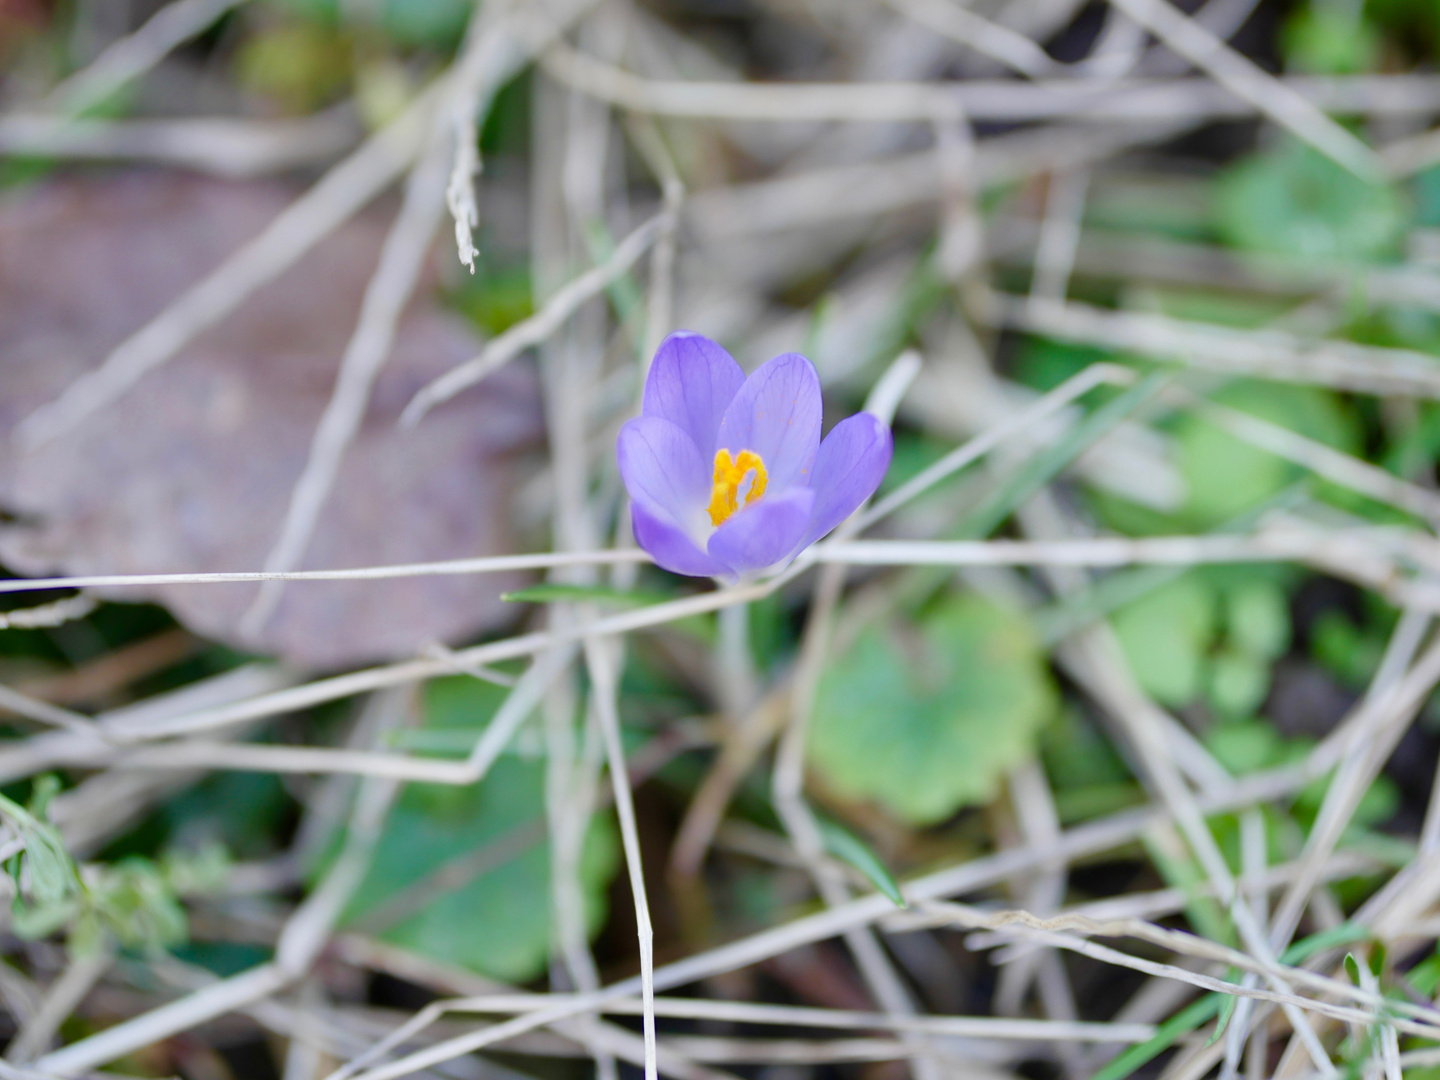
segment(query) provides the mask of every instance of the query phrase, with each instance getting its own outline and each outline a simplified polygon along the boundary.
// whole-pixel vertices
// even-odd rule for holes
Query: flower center
[[[728,450],[721,449],[715,454],[711,503],[707,511],[713,526],[719,526],[741,507],[761,498],[765,492],[768,476],[764,463],[759,455],[749,450],[742,450],[733,461]]]

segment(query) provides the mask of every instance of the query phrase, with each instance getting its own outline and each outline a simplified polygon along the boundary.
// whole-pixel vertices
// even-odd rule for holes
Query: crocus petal
[[[701,335],[682,331],[670,334],[659,347],[646,380],[642,409],[643,415],[659,417],[674,423],[690,436],[705,461],[713,461],[718,430],[725,411],[745,381],[744,373],[736,361],[719,344]]]
[[[820,442],[822,402],[818,377],[812,364],[801,355],[792,353],[776,357],[752,373],[730,403],[720,424],[717,448],[726,448],[734,455],[748,449],[760,455],[768,472],[768,491],[777,492],[796,484],[807,484]]]
[[[728,572],[727,567],[718,560],[701,549],[689,534],[666,516],[637,501],[632,503],[632,526],[637,543],[664,569],[681,575],[703,577],[717,577]]]
[[[850,417],[836,425],[825,438],[818,451],[811,480],[811,487],[816,497],[812,518],[801,545],[808,546],[841,523],[872,495],[884,477],[892,458],[893,442],[890,430],[873,414],[862,412]]]
[[[796,487],[775,496],[767,496],[737,513],[717,529],[709,539],[707,552],[728,567],[731,573],[738,575],[770,567],[795,551],[810,519],[814,503],[814,493],[808,488]]]
[[[627,422],[622,428],[617,439],[617,459],[622,478],[633,501],[646,506],[685,530],[698,532],[710,494],[710,472],[690,436],[673,423],[658,417],[643,416]]]

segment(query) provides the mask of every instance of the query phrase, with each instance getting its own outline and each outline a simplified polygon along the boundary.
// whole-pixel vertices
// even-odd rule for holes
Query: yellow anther
[[[748,475],[753,474],[753,479],[744,498],[744,505],[748,505],[762,497],[765,491],[768,477],[764,463],[759,455],[749,450],[741,450],[734,461],[727,449],[721,449],[715,455],[713,476],[712,497],[708,510],[712,525],[719,526],[740,508],[740,492]]]

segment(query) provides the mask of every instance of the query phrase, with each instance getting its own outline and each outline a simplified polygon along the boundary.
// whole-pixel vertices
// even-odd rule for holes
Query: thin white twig
[[[102,160],[151,162],[234,179],[245,179],[293,168],[327,162],[352,147],[361,135],[360,125],[348,110],[333,111],[295,119],[193,118],[98,120],[22,115],[0,116],[0,155],[49,157],[81,161]]]
[[[575,88],[625,109],[669,116],[781,123],[799,121],[882,122],[925,121],[966,115],[973,121],[1020,121],[1062,117],[1086,123],[1251,116],[1267,110],[1208,79],[1125,80],[1057,79],[1040,82],[969,80],[950,82],[788,83],[711,82],[645,79],[559,44],[541,58],[547,72]],[[1376,111],[1425,113],[1433,110],[1440,83],[1426,77],[1369,77],[1337,78],[1298,77],[1273,80],[1287,95],[1296,95],[1308,108],[1363,113]]]
[[[56,627],[68,622],[84,618],[94,611],[99,602],[92,594],[81,594],[34,607],[18,609],[0,613],[0,629],[31,629]]]
[[[1118,351],[1135,353],[1207,369],[1287,382],[1307,383],[1372,394],[1440,397],[1440,365],[1433,356],[1413,350],[1360,345],[1344,341],[1311,339],[1272,329],[1243,330],[1214,324],[1128,311],[1112,311],[1078,303],[1043,303],[992,292],[976,313],[996,325]]]
[[[111,44],[85,68],[68,77],[47,94],[41,107],[50,111],[77,113],[104,100],[122,86],[150,70],[178,46],[202,33],[244,0],[175,0],[162,7],[139,28]]]
[[[982,889],[1016,873],[1026,872],[1057,858],[1071,860],[1131,842],[1165,815],[1162,809],[1150,808],[1126,812],[1069,830],[1053,848],[1025,848],[974,859],[909,882],[901,888],[910,903]],[[877,892],[663,966],[654,973],[657,990],[686,985],[844,932],[894,914],[894,904]],[[606,1003],[634,996],[642,989],[638,977],[610,985],[594,996],[578,996],[485,1030],[454,1038],[363,1074],[367,1080],[384,1080],[405,1075],[569,1016],[580,1015]],[[1304,767],[1278,770],[1245,778],[1223,795],[1202,796],[1198,803],[1205,813],[1219,813],[1297,791],[1321,772],[1307,762]]]
[[[1066,1040],[1142,1042],[1154,1035],[1154,1025],[984,1017],[927,1015],[903,1016],[875,1012],[682,997],[656,997],[653,1008],[658,1017],[843,1030],[875,1029],[967,1038],[1032,1040],[1048,1042]],[[539,1010],[567,996],[551,994],[496,994],[438,1002],[436,1013],[519,1014]],[[643,1013],[644,1003],[633,998],[601,1002],[594,1010],[601,1014],[634,1016]]]
[[[666,209],[640,226],[624,239],[605,262],[582,274],[554,294],[540,311],[505,331],[487,344],[479,355],[453,369],[421,389],[405,408],[400,421],[403,426],[413,426],[430,410],[481,380],[528,348],[545,340],[585,303],[626,273],[666,229],[673,228],[673,213]]]
[[[609,642],[590,636],[584,643],[586,668],[593,686],[591,700],[602,732],[635,910],[640,957],[646,1080],[656,1080],[653,934],[641,860],[638,830],[625,762],[617,709],[618,687]]]
[[[957,447],[848,522],[837,531],[837,539],[852,536],[921,494],[945,478],[986,454],[997,445],[1030,429],[1099,385],[1127,385],[1136,379],[1133,371],[1118,364],[1096,363],[1067,380],[1033,404]]]
[[[948,0],[885,0],[894,9],[940,34],[992,58],[1023,75],[1038,77],[1052,73],[1060,67],[1045,50],[1023,34],[985,18],[966,7]]]
[[[280,532],[265,560],[264,569],[273,573],[291,570],[303,559],[346,452],[356,436],[369,405],[372,388],[391,350],[401,316],[416,286],[441,215],[447,147],[437,132],[408,178],[402,205],[383,244],[376,268],[367,285],[359,318],[342,358],[332,394],[315,429],[305,465],[292,490]],[[283,594],[284,581],[272,580],[263,584],[240,622],[240,633],[247,638],[257,636],[274,612]]]
[[[589,946],[581,880],[581,865],[584,843],[595,811],[597,776],[601,755],[598,724],[584,724],[583,752],[577,753],[575,731],[576,692],[573,679],[562,679],[552,685],[543,704],[546,745],[545,801],[550,840],[550,896],[554,941],[551,986],[560,981],[557,964],[562,964],[570,986],[582,993],[592,993],[601,987],[600,975]],[[592,1043],[597,1069],[597,1080],[617,1080],[614,1058],[595,1040],[595,1024],[577,1020],[581,1034]]]
[[[197,990],[187,996],[120,1023],[38,1059],[36,1068],[64,1075],[96,1068],[138,1049],[232,1011],[254,1004],[296,981],[307,972],[328,939],[337,919],[366,874],[398,784],[392,779],[372,778],[361,787],[353,808],[343,848],[322,881],[291,915],[280,935],[274,960]],[[376,728],[382,732],[402,721],[412,702],[412,693],[408,689],[379,694],[368,706],[383,718]]]
[[[1274,947],[1283,950],[1295,932],[1323,864],[1333,850],[1359,802],[1422,704],[1413,697],[1397,700],[1404,675],[1411,672],[1440,671],[1440,641],[1434,644],[1417,659],[1415,654],[1433,622],[1432,613],[1406,609],[1388,645],[1386,659],[1353,720],[1351,738],[1358,751],[1345,757],[1328,788],[1301,855],[1303,870],[1291,884],[1276,908],[1269,937]]]
[[[34,411],[16,429],[16,439],[31,449],[74,429],[88,417],[120,397],[147,374],[169,360],[200,333],[234,311],[261,286],[275,279],[388,185],[407,166],[419,148],[440,88],[434,85],[414,101],[401,116],[362,145],[274,219],[260,235],[237,250],[222,265],[171,303],[164,311],[114,349],[97,369],[72,382],[58,399]]]
[[[815,696],[829,646],[832,617],[844,585],[845,568],[834,566],[823,569],[817,581],[794,686],[790,695],[790,716],[780,739],[771,786],[772,799],[791,842],[825,903],[833,908],[848,903],[852,895],[844,879],[826,859],[818,821],[804,796],[804,747]],[[874,999],[895,1017],[914,1016],[918,1010],[871,927],[856,927],[845,932],[846,943]],[[889,426],[897,407],[922,367],[920,355],[909,350],[895,359],[877,383],[866,403],[866,409]],[[903,1039],[912,1052],[911,1067],[917,1080],[936,1080],[945,1074],[935,1045],[912,1034]]]
[[[1032,301],[1061,301],[1065,299],[1081,233],[1086,196],[1089,184],[1089,170],[1081,168],[1052,176],[1048,193],[1039,241],[1035,256],[1035,266],[1030,293]]]
[[[1250,955],[1197,937],[1125,919],[1121,925],[1086,925],[1089,921],[1068,915],[1046,920],[1023,910],[994,913],[952,902],[929,901],[917,906],[937,919],[948,918],[956,925],[1005,929],[1106,962],[1189,983],[1196,986],[1242,997],[1301,1007],[1334,1018],[1365,1023],[1372,1017],[1371,1009],[1387,1007],[1387,1000],[1374,989],[1355,987],[1293,967],[1258,961]],[[1082,933],[1112,936],[1122,934],[1183,949],[1191,954],[1218,959],[1245,970],[1312,985],[1328,994],[1341,993],[1367,1008],[1353,1008],[1306,998],[1287,991],[1273,992],[1249,988],[1171,965],[1141,959],[1063,932],[1072,928]],[[1425,1009],[1426,1022],[1396,1017],[1394,1022],[1411,1034],[1438,1030],[1433,1010]]]
[[[454,221],[458,260],[474,275],[475,271],[475,260],[479,252],[474,243],[474,231],[480,223],[475,181],[481,170],[478,123],[472,110],[455,127],[455,140],[454,163],[445,191],[446,205]]]
[[[1219,84],[1345,168],[1364,179],[1378,183],[1386,178],[1385,164],[1372,150],[1296,91],[1268,73],[1165,0],[1109,0],[1115,6],[1161,39],[1167,46],[1212,76]]]
[[[121,575],[92,575],[62,578],[16,579],[0,580],[0,594],[67,588],[108,588],[192,584],[254,583],[273,580],[290,581],[325,581],[380,580],[396,578],[476,574],[541,569],[563,566],[648,562],[651,557],[639,550],[610,551],[604,550],[589,552],[552,552],[484,557],[348,569],[277,572],[257,571]]]
[[[292,982],[291,976],[274,963],[266,963],[230,978],[224,979],[168,1004],[121,1023],[39,1058],[34,1065],[40,1071],[62,1076],[80,1073],[117,1059],[138,1049],[274,994]]]
[[[28,1062],[49,1045],[61,1026],[114,963],[114,949],[107,944],[101,947],[93,954],[72,958],[58,978],[48,987],[39,1011],[24,1022],[5,1051],[5,1060],[12,1062]]]
[[[90,718],[78,713],[29,696],[0,684],[0,709],[48,725],[58,727],[90,740],[104,741],[105,737]]]

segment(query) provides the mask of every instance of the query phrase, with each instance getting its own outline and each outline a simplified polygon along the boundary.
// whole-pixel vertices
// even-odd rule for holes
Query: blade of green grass
[[[1171,1047],[1180,1039],[1220,1012],[1222,1005],[1219,994],[1209,994],[1190,1005],[1161,1026],[1153,1037],[1124,1051],[1094,1075],[1090,1080],[1122,1080]]]
[[[1172,377],[1168,372],[1158,371],[1152,373],[1087,416],[1062,436],[1035,453],[964,517],[953,539],[981,539],[991,534],[1016,510],[1097,442],[1153,398]]]
[[[875,885],[877,889],[899,907],[905,907],[906,903],[897,883],[883,863],[867,844],[839,825],[829,821],[821,820],[817,823],[827,851],[856,869]]]

